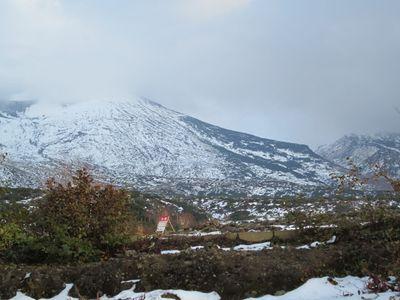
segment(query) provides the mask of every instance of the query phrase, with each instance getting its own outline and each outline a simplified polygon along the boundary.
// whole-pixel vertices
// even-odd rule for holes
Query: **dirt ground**
[[[287,244],[284,249],[278,241],[273,241],[275,245],[274,249],[255,251],[224,251],[216,246],[230,247],[244,241],[229,239],[223,236],[187,237],[176,237],[168,239],[148,239],[137,242],[123,254],[106,261],[77,265],[11,265],[4,263],[0,265],[0,299],[6,299],[14,296],[17,290],[21,290],[32,297],[36,298],[53,296],[61,291],[65,283],[74,283],[75,287],[70,295],[84,299],[93,298],[101,294],[114,295],[131,286],[120,282],[133,279],[141,279],[137,287],[137,291],[148,291],[156,289],[177,289],[194,290],[206,292],[217,291],[223,299],[240,299],[294,289],[312,277],[326,276],[367,275],[370,271],[376,274],[389,275],[393,272],[391,268],[399,257],[396,246],[397,241],[382,243],[378,241],[374,242],[359,233],[340,237],[337,243],[330,245],[323,245],[317,248],[300,250]],[[170,255],[160,254],[160,250],[179,249],[182,253]],[[190,251],[189,247],[203,245],[204,249]]]
[[[224,251],[216,249],[185,251],[176,255],[165,255],[149,254],[128,258],[116,258],[103,262],[72,266],[0,266],[0,299],[6,299],[14,296],[18,289],[35,298],[53,296],[62,290],[64,283],[75,283],[74,296],[94,298],[99,294],[113,295],[130,286],[122,285],[121,281],[133,279],[141,279],[138,290],[168,289],[176,289],[197,290],[207,292],[216,291],[225,299],[239,299],[245,296],[254,296],[269,293],[273,293],[279,290],[289,290],[299,285],[307,278],[317,275],[325,264],[331,264],[332,257],[326,253],[326,249],[306,251],[298,251],[291,253],[287,250],[270,250],[255,252],[244,252]],[[30,273],[29,278],[24,277]]]
[[[7,299],[14,296],[18,289],[34,298],[51,297],[59,293],[63,288],[65,283],[75,283],[71,295],[85,299],[92,299],[104,294],[111,296],[132,286],[121,281],[140,279],[136,291],[149,291],[157,289],[181,289],[207,292],[216,291],[224,299],[240,299],[291,290],[299,286],[310,278],[324,276],[343,276],[347,275],[364,276],[372,274],[385,276],[390,275],[400,276],[400,254],[399,233],[388,235],[395,227],[388,231],[385,224],[381,226],[366,226],[338,231],[335,229],[310,231],[288,240],[272,239],[273,249],[266,249],[259,251],[225,251],[219,247],[232,247],[239,244],[249,243],[238,238],[233,239],[223,235],[154,237],[138,240],[123,252],[110,259],[101,262],[71,265],[12,265],[5,262],[0,263],[0,299]],[[318,240],[325,241],[334,234],[338,236],[334,244],[327,244],[309,249],[296,249],[296,246]],[[161,254],[161,250],[182,250],[179,254]],[[190,246],[203,246],[204,248],[191,251]]]

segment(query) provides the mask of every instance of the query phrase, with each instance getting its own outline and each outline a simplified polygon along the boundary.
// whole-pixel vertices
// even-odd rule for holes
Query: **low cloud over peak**
[[[112,1],[108,2],[53,0],[5,0],[0,2],[0,99],[37,99],[44,103],[126,99],[142,96],[158,101],[166,106],[221,126],[271,138],[315,145],[328,142],[348,132],[366,133],[378,131],[398,131],[400,119],[394,108],[399,105],[400,85],[398,74],[400,67],[400,21],[398,17],[400,2],[392,0],[375,1],[371,0],[337,1],[306,0],[301,3],[291,1],[231,0]]]

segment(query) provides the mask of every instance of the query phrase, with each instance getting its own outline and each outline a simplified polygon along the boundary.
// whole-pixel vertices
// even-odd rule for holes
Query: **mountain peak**
[[[248,185],[248,193],[252,193],[254,189],[267,191],[271,189],[266,182],[285,182],[301,185],[317,185],[329,182],[329,174],[334,170],[334,166],[313,152],[305,145],[276,141],[226,129],[209,124],[166,108],[146,98],[138,98],[133,100],[113,101],[92,101],[63,105],[44,105],[39,103],[29,107],[25,113],[16,115],[12,118],[0,118],[0,131],[3,147],[18,168],[26,174],[39,174],[42,179],[62,166],[89,166],[98,174],[122,184],[134,185],[148,189],[157,188],[169,189],[174,186],[189,193],[198,193],[206,190],[216,179],[219,183],[217,190],[228,189],[235,191],[239,183]]]

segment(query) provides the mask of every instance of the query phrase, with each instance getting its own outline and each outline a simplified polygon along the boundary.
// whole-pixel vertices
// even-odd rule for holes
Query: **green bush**
[[[135,236],[135,220],[130,210],[130,197],[126,192],[110,185],[96,184],[86,170],[79,170],[69,183],[63,184],[57,183],[53,180],[49,180],[43,197],[36,202],[34,207],[28,208],[21,204],[16,203],[3,205],[0,210],[0,249],[2,257],[15,262],[62,262],[93,261],[118,251]]]
[[[4,224],[0,224],[0,251],[5,251],[10,248],[16,243],[20,242],[26,238],[26,235],[23,229],[15,223],[8,223]]]

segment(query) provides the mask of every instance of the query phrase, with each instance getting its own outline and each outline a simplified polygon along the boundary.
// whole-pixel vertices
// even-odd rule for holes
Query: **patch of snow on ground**
[[[247,245],[245,244],[238,245],[233,248],[233,250],[238,251],[260,251],[264,249],[272,249],[271,244],[271,242],[266,242],[264,243],[259,243]]]
[[[134,292],[135,287],[134,285],[131,289],[125,290],[114,296],[110,297],[104,296],[100,297],[100,300],[115,300],[130,299],[134,300],[139,299],[154,300],[167,299],[169,298],[163,298],[162,295],[167,294],[171,294],[176,295],[179,299],[184,300],[221,300],[220,296],[215,292],[206,293],[194,291],[176,290],[157,290],[149,292]],[[78,300],[78,298],[69,297],[68,294],[70,290],[73,286],[73,284],[67,284],[64,290],[57,295],[47,300]],[[36,300],[18,291],[16,296],[9,300]],[[40,300],[46,300],[45,298]]]
[[[326,244],[332,244],[336,242],[336,237],[334,234],[327,242],[326,240]]]
[[[18,291],[14,297],[9,300],[36,300],[32,298],[28,296],[27,296],[24,294]]]
[[[211,232],[195,232],[184,234],[175,234],[173,235],[186,236],[201,236],[216,235],[220,235],[223,233],[220,231],[213,231]]]
[[[126,290],[111,298],[105,297],[101,297],[100,300],[107,300],[130,299],[141,299],[152,300],[169,299],[167,298],[163,298],[162,295],[167,294],[171,294],[176,295],[179,299],[184,300],[221,300],[220,296],[215,292],[207,293],[198,292],[194,291],[174,290],[157,290],[149,292],[143,293],[137,293],[132,290]]]
[[[331,244],[335,243],[337,239],[335,235],[333,235],[329,240],[325,242],[321,242],[317,241],[313,242],[310,244],[299,246],[295,248],[297,249],[307,249],[319,247],[321,245]]]
[[[400,299],[394,297],[400,294],[399,293],[393,292],[388,292],[377,294],[369,294],[365,287],[368,280],[368,277],[361,278],[350,276],[333,279],[337,282],[336,286],[328,281],[328,277],[310,279],[304,284],[298,288],[281,296],[276,296],[268,295],[257,298],[248,298],[247,300],[303,300],[339,300],[341,299],[346,300],[375,299],[379,300]]]
[[[190,248],[191,250],[195,250],[204,249],[204,246],[200,246],[202,245],[198,246],[191,246]]]
[[[167,254],[179,254],[180,252],[180,250],[162,250],[161,252],[162,256],[164,253],[164,255]]]
[[[49,300],[78,300],[77,298],[73,298],[68,296],[69,291],[72,289],[73,285],[74,284],[66,284],[64,289],[57,295],[51,298],[46,299]],[[18,291],[16,295],[12,298],[9,300],[36,300]],[[43,300],[47,300],[45,299],[40,299]]]

